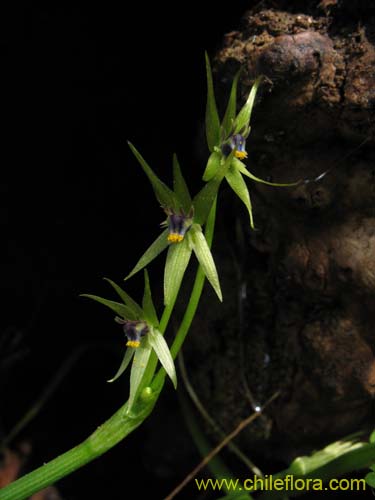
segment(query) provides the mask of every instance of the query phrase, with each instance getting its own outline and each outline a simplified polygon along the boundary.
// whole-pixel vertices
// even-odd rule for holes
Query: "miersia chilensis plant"
[[[224,117],[220,122],[215,99],[210,63],[206,55],[207,86],[206,135],[210,155],[203,175],[204,186],[195,196],[191,196],[176,156],[173,159],[173,188],[168,187],[154,172],[136,148],[129,142],[130,148],[151,183],[157,202],[161,207],[165,218],[161,225],[163,229],[159,236],[144,253],[124,281],[144,269],[144,292],[141,305],[134,300],[118,285],[108,278],[107,281],[119,297],[118,301],[87,294],[83,295],[104,305],[115,314],[114,320],[120,325],[125,336],[126,347],[121,365],[109,383],[119,378],[131,363],[129,398],[117,412],[82,443],[4,488],[0,492],[0,500],[21,500],[64,477],[106,452],[142,424],[151,413],[163,388],[167,374],[176,389],[177,379],[174,361],[182,346],[195,314],[206,278],[214,290],[219,300],[223,301],[218,272],[210,248],[213,240],[218,192],[224,178],[248,210],[250,226],[254,230],[254,224],[250,194],[244,178],[273,186],[292,186],[299,183],[275,184],[258,178],[249,171],[243,161],[247,158],[246,141],[250,132],[250,120],[260,78],[256,79],[245,103],[240,111],[236,114],[238,73],[234,79]],[[192,254],[197,258],[199,265],[186,309],[174,340],[169,347],[164,337],[182,282]],[[164,273],[164,310],[159,318],[153,302],[149,278],[146,268],[163,250],[167,251]]]

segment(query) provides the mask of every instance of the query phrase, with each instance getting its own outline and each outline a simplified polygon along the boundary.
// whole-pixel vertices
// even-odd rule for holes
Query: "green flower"
[[[173,190],[164,184],[156,175],[133,145],[129,144],[132,151],[151,182],[157,199],[167,215],[167,220],[160,225],[167,227],[145,252],[133,269],[125,279],[129,278],[145,267],[163,251],[167,249],[167,255],[164,273],[164,301],[165,305],[173,303],[177,296],[184,275],[193,252],[196,256],[202,269],[220,300],[222,300],[222,295],[217,270],[209,247],[202,230],[202,226],[206,221],[217,194],[220,184],[228,169],[233,156],[232,152],[219,168],[215,174],[197,195],[192,199],[183,176],[176,155],[173,159]]]
[[[225,174],[225,178],[232,189],[245,205],[248,211],[250,220],[250,226],[255,229],[253,218],[251,201],[249,191],[243,176],[250,178],[253,181],[276,187],[287,187],[299,185],[301,181],[290,183],[272,183],[257,177],[252,174],[241,160],[247,158],[246,141],[251,129],[250,124],[251,115],[256,95],[261,79],[257,78],[254,83],[247,100],[236,116],[236,110],[237,90],[239,73],[235,76],[225,114],[221,124],[218,114],[214,92],[211,68],[209,60],[206,53],[207,90],[206,123],[206,136],[209,149],[211,153],[203,177],[203,181],[210,181],[217,173],[223,164],[227,162],[227,158],[232,154],[231,162]]]
[[[129,411],[143,387],[145,370],[152,351],[153,350],[176,388],[177,381],[174,363],[168,346],[163,336],[158,330],[159,322],[152,298],[147,270],[144,274],[145,283],[142,307],[135,301],[121,288],[115,283],[109,279],[105,279],[114,289],[123,302],[118,302],[106,299],[95,295],[87,294],[82,295],[102,304],[116,313],[115,321],[121,325],[127,338],[127,349],[120,367],[115,375],[109,382],[113,381],[120,377],[133,359],[130,377]]]

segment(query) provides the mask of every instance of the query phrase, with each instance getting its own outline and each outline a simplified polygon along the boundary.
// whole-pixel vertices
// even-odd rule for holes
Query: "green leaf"
[[[104,280],[108,282],[114,289],[123,301],[128,307],[130,309],[131,309],[137,319],[142,319],[143,317],[143,312],[141,307],[119,286],[114,282],[108,278],[104,278]]]
[[[205,55],[206,63],[207,85],[207,100],[205,121],[206,123],[206,135],[208,147],[212,153],[214,147],[218,145],[220,141],[220,123],[216,103],[214,92],[212,74],[211,67],[209,59],[207,52]]]
[[[209,156],[208,161],[203,176],[203,180],[207,182],[208,181],[212,179],[216,174],[220,166],[223,155],[219,152],[215,151]]]
[[[245,205],[248,211],[250,220],[250,225],[253,230],[254,228],[254,224],[252,212],[252,206],[249,192],[246,184],[240,172],[235,168],[232,165],[228,170],[226,175],[226,179],[228,183],[233,190]]]
[[[175,197],[173,191],[165,184],[160,180],[135,147],[129,142],[128,143],[130,148],[134,155],[137,159],[150,181],[157,199],[162,206],[170,208],[176,207],[175,201]]]
[[[261,79],[259,76],[255,81],[250,92],[247,100],[237,116],[234,122],[234,130],[233,134],[239,133],[243,129],[248,127],[250,120],[255,98]]]
[[[181,171],[180,165],[175,154],[173,157],[173,173],[174,191],[177,198],[178,203],[182,206],[177,208],[183,208],[186,214],[190,209],[192,205],[191,197],[186,183]]]
[[[130,362],[134,354],[136,349],[130,347],[126,349],[122,362],[117,372],[114,377],[107,381],[107,382],[111,383],[118,379],[126,369]]]
[[[240,70],[234,77],[231,89],[230,95],[225,113],[222,124],[223,140],[227,139],[231,133],[233,129],[233,125],[236,113],[237,96],[238,78],[239,80]]]
[[[128,412],[131,411],[132,407],[134,403],[142,381],[152,349],[146,336],[139,347],[135,349],[134,359],[132,365],[130,377],[130,391],[128,403]]]
[[[205,275],[210,283],[214,289],[220,301],[223,301],[222,296],[217,270],[211,252],[204,235],[200,227],[195,223],[190,231],[189,237],[191,238],[194,252]]]
[[[375,488],[375,474],[374,472],[370,472],[365,476],[365,480],[368,485],[373,488]]]
[[[104,305],[109,308],[117,314],[126,319],[132,320],[137,319],[134,314],[132,309],[125,305],[117,302],[105,299],[101,297],[89,294],[81,294],[80,296],[89,298]]]
[[[146,251],[143,255],[139,260],[136,265],[130,273],[126,276],[125,280],[127,280],[149,264],[153,260],[168,246],[168,239],[167,239],[169,231],[165,229]]]
[[[158,327],[159,322],[152,298],[151,290],[150,285],[148,273],[146,269],[144,271],[144,277],[145,283],[143,300],[142,304],[143,310],[145,317],[145,319],[153,325]]]
[[[175,366],[169,349],[167,343],[162,335],[158,330],[152,329],[149,333],[149,341],[157,356],[160,362],[164,368],[167,374],[170,378],[173,384],[175,389],[177,388],[177,380]]]
[[[312,473],[315,470],[325,465],[343,455],[365,446],[370,446],[362,442],[358,442],[357,440],[345,439],[328,444],[325,448],[324,448],[313,453],[309,456],[299,456],[293,460],[288,469],[288,473],[295,475],[303,475]]]
[[[187,236],[181,243],[171,244],[168,250],[164,274],[164,301],[165,305],[171,304],[175,301],[185,272],[190,259],[191,253],[192,251],[189,245]]]
[[[234,152],[233,150],[226,159],[220,166],[215,176],[208,182],[204,186],[193,199],[194,213],[194,221],[199,224],[203,225],[206,221],[214,201],[215,200],[221,183],[233,159]]]
[[[291,183],[275,183],[267,181],[257,177],[250,172],[248,170],[244,164],[239,160],[237,158],[233,158],[232,166],[235,168],[243,174],[251,179],[256,182],[275,187],[290,187],[295,186],[301,184],[301,180]]]

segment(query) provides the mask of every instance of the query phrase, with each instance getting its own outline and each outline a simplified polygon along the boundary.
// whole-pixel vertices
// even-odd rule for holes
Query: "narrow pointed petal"
[[[174,302],[176,298],[180,288],[184,274],[188,265],[191,255],[192,250],[191,249],[188,242],[188,238],[186,238],[180,243],[174,244],[169,247],[165,266],[164,277],[164,299],[165,305],[167,305]]]
[[[131,150],[143,169],[151,183],[155,194],[157,199],[162,206],[171,207],[175,206],[175,197],[173,191],[165,184],[158,177],[154,172],[135,147],[129,142],[128,143]]]
[[[158,318],[152,298],[151,290],[150,285],[148,273],[146,269],[144,271],[144,278],[145,282],[144,293],[142,304],[143,310],[145,317],[145,319],[153,325],[156,326],[159,324]]]
[[[208,161],[203,176],[203,180],[207,182],[208,181],[212,179],[216,174],[220,166],[221,162],[223,158],[222,154],[216,151],[215,151],[209,156]]]
[[[251,173],[241,161],[236,158],[234,158],[232,164],[236,169],[244,175],[256,182],[275,187],[290,187],[295,186],[300,184],[304,181],[299,180],[295,182],[291,183],[276,183],[267,181],[257,177]]]
[[[130,362],[134,354],[136,349],[132,348],[128,348],[125,352],[124,357],[120,366],[114,377],[108,380],[107,382],[111,383],[118,379],[126,369]]]
[[[214,147],[218,145],[220,141],[220,123],[216,103],[214,92],[212,74],[210,62],[207,53],[205,54],[206,62],[207,86],[207,100],[205,121],[206,123],[206,135],[208,147],[212,153]]]
[[[225,113],[222,124],[223,140],[227,139],[230,134],[231,134],[236,113],[237,93],[238,81],[240,73],[238,71],[233,80],[230,95]]]
[[[133,312],[136,318],[137,319],[141,319],[143,316],[143,312],[141,307],[119,286],[114,282],[108,278],[104,278],[104,280],[108,282],[114,289],[123,301]]]
[[[203,225],[206,221],[214,201],[216,198],[221,182],[231,164],[234,154],[233,150],[230,154],[220,166],[215,176],[208,182],[205,185],[194,198],[193,202],[194,210],[195,210],[194,221],[199,224]]]
[[[155,241],[151,245],[145,252],[131,272],[126,276],[125,280],[127,280],[149,264],[153,260],[168,246],[168,239],[169,230],[165,229]]]
[[[173,173],[174,191],[177,199],[181,206],[178,208],[182,208],[186,214],[190,209],[192,205],[192,201],[186,182],[184,178],[176,154],[173,157]]]
[[[117,314],[122,317],[128,319],[133,320],[137,319],[132,309],[124,304],[109,300],[105,299],[101,297],[90,294],[81,294],[80,296],[89,298],[104,305],[109,308]]]
[[[234,123],[234,134],[239,133],[245,128],[249,126],[250,119],[256,95],[261,79],[259,76],[255,81],[250,92],[247,100],[237,116]]]
[[[222,301],[222,294],[220,284],[216,267],[215,263],[213,259],[211,251],[200,227],[194,224],[190,237],[193,244],[193,248],[194,252],[205,275],[210,283],[214,289],[220,301]]]
[[[161,333],[158,330],[154,329],[149,333],[149,341],[165,371],[170,378],[173,384],[175,389],[177,388],[177,379],[175,367],[168,345]]]
[[[152,349],[146,338],[142,343],[140,347],[136,348],[132,365],[131,369],[130,380],[130,392],[128,402],[128,411],[131,411],[132,407],[134,403],[138,392],[140,388],[140,385],[148,363]]]
[[[233,190],[245,205],[248,211],[250,219],[250,225],[252,229],[255,229],[254,226],[251,201],[248,189],[246,184],[240,172],[235,168],[231,166],[228,171],[226,175],[226,179],[228,183]]]

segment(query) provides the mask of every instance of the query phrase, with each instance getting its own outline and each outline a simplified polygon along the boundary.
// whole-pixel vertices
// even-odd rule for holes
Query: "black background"
[[[87,292],[111,297],[111,291],[101,279],[106,275],[119,283],[158,233],[163,216],[142,171],[129,151],[125,140],[131,140],[163,179],[170,181],[171,153],[177,152],[191,186],[198,187],[203,167],[194,158],[204,113],[206,88],[204,62],[204,49],[212,56],[221,43],[224,33],[238,28],[241,16],[251,2],[238,1],[232,4],[179,2],[173,4],[136,2],[125,8],[116,3],[103,3],[99,6],[61,3],[42,8],[35,5],[3,7],[0,20],[2,156],[0,186],[2,242],[1,247],[1,314],[0,340],[1,396],[0,429],[4,436],[19,418],[34,404],[41,392],[77,349],[86,349],[32,423],[22,431],[12,446],[25,439],[32,444],[32,454],[25,469],[31,469],[80,442],[123,403],[127,395],[128,378],[111,386],[105,382],[116,370],[121,358],[123,337],[110,312],[78,295]],[[58,483],[64,498],[129,498],[128,484],[139,485],[140,495],[152,491],[154,499],[166,495],[179,478],[179,472],[170,484],[152,472],[158,465],[145,456],[145,442],[152,432],[159,432],[155,423],[169,417],[157,411],[148,424],[103,457]],[[154,293],[161,289],[162,256],[151,272]],[[126,289],[140,300],[142,278],[135,276]],[[168,385],[169,399],[178,407],[177,399]],[[186,474],[199,458],[198,453],[186,467]],[[164,453],[163,446],[154,452],[155,457]],[[167,433],[165,439],[176,439]]]

